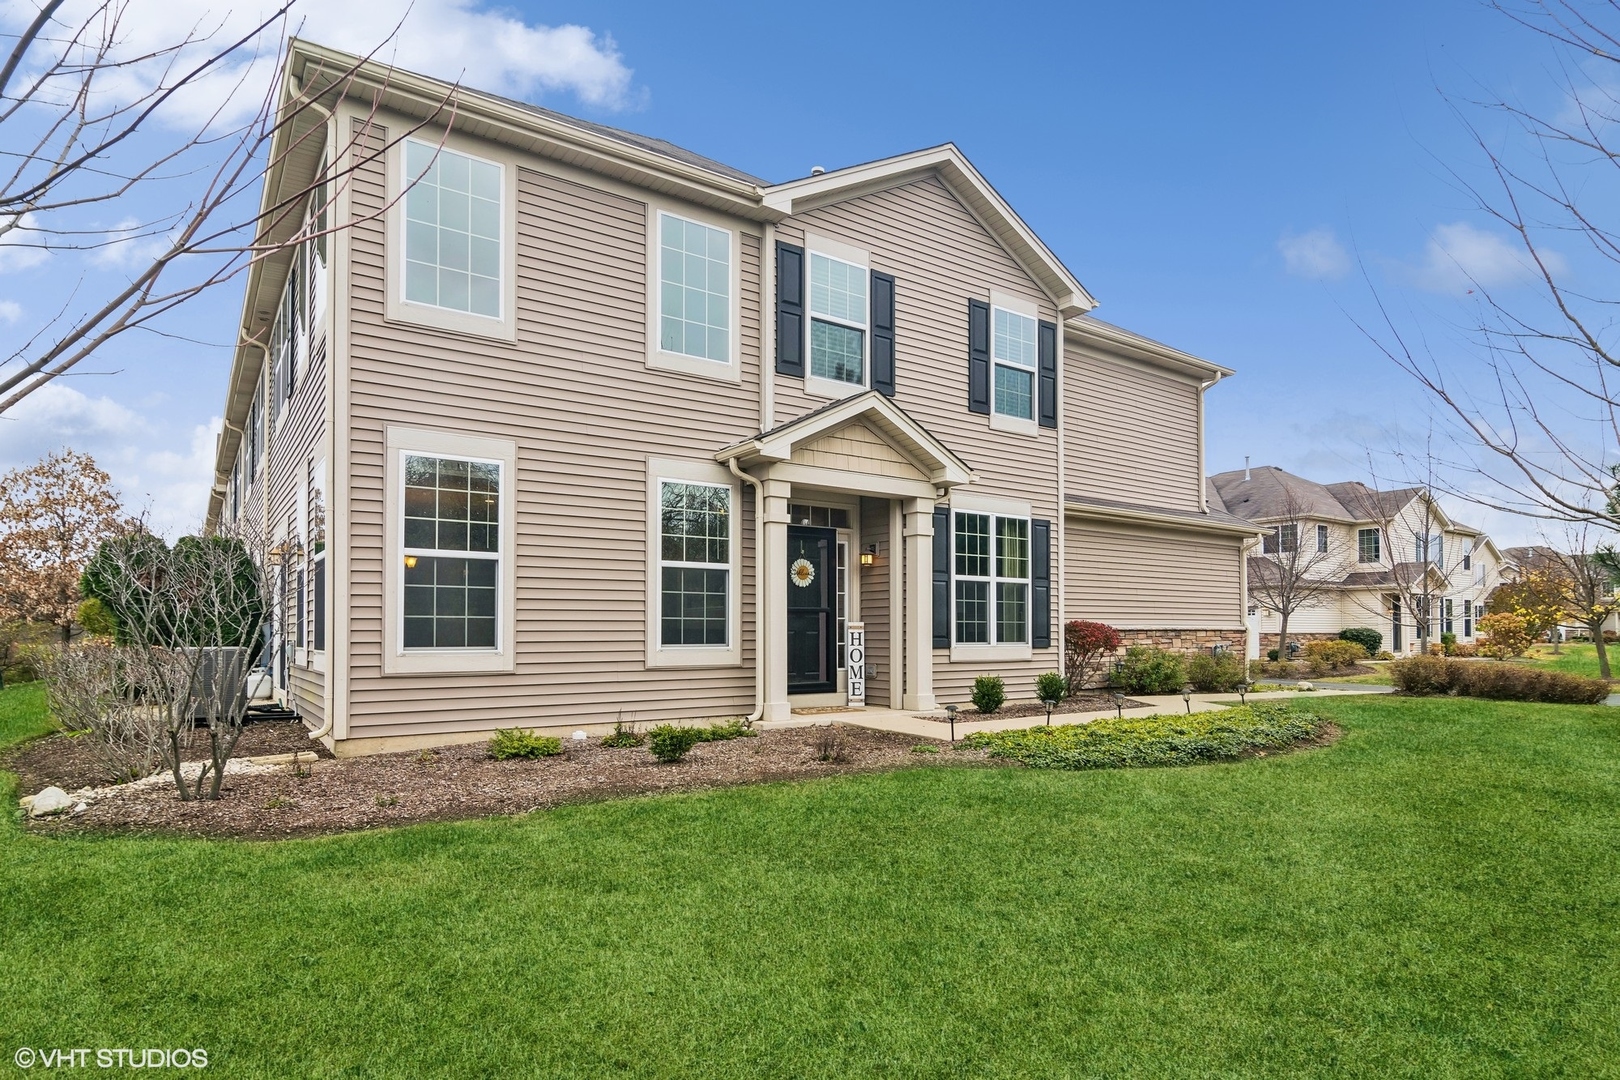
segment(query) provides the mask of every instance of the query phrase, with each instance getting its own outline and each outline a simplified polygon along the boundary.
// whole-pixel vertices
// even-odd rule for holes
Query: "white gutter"
[[[765,556],[765,512],[761,482],[741,470],[734,456],[726,462],[731,473],[754,489],[756,515],[755,526],[755,619],[756,651],[755,676],[755,705],[752,711],[744,720],[744,724],[751,724],[759,719],[763,711],[763,696],[766,621],[765,600],[766,584],[764,580]]]

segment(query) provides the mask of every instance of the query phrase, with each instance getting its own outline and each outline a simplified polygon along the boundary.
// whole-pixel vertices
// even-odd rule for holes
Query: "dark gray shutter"
[[[795,377],[804,377],[804,252],[802,247],[778,242],[776,251],[777,263],[777,290],[776,370],[778,374]]]
[[[932,648],[949,648],[951,643],[950,610],[951,572],[950,509],[937,507],[933,514],[932,571]]]
[[[871,356],[872,388],[891,398],[895,396],[895,277],[872,270],[871,275]]]
[[[1054,323],[1042,321],[1038,325],[1038,420],[1040,427],[1057,428],[1057,327]]]
[[[1051,559],[1050,555],[1051,523],[1043,520],[1033,520],[1031,525],[1031,643],[1033,648],[1041,649],[1051,647]]]
[[[969,315],[968,323],[969,335],[969,383],[968,406],[970,413],[990,414],[990,308],[988,303],[970,298],[968,303]]]

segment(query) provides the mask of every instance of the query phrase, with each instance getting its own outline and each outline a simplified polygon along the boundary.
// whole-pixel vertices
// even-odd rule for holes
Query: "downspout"
[[[735,457],[726,460],[731,474],[753,487],[755,502],[755,625],[756,651],[755,678],[755,705],[753,711],[743,720],[744,724],[751,724],[759,719],[763,710],[763,689],[765,654],[765,633],[766,629],[764,564],[765,560],[764,522],[765,513],[761,481],[740,470]]]

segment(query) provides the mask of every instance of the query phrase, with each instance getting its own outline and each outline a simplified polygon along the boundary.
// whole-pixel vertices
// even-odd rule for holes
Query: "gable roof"
[[[720,464],[734,459],[744,468],[760,462],[786,462],[791,460],[794,450],[860,420],[915,462],[927,473],[932,483],[945,488],[972,483],[975,478],[970,466],[891,400],[873,389],[825,405],[786,423],[720,450],[714,457]]]
[[[1274,466],[1258,466],[1248,470],[1233,470],[1216,474],[1207,478],[1229,512],[1254,521],[1282,520],[1292,516],[1333,520],[1349,523],[1392,518],[1425,491],[1420,486],[1378,490],[1358,480],[1324,484],[1293,474]],[[1434,508],[1439,526],[1476,536],[1478,530],[1455,526],[1436,503]],[[1289,497],[1298,505],[1293,514],[1288,509]]]
[[[946,144],[818,174],[763,189],[763,204],[784,217],[898,186],[935,174],[1048,294],[1064,319],[1080,314],[1098,306],[1094,298],[953,143]]]

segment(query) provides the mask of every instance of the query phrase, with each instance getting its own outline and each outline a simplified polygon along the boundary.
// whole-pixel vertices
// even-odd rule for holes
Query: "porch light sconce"
[[[875,565],[877,556],[877,544],[872,544],[864,547],[860,553],[860,565],[863,567],[869,567]]]
[[[406,555],[404,558],[404,564],[407,569],[413,569],[416,567],[418,557],[414,555]]]
[[[1182,691],[1182,695],[1186,709],[1187,714],[1190,715],[1190,701],[1193,688],[1189,685],[1185,685]]]

